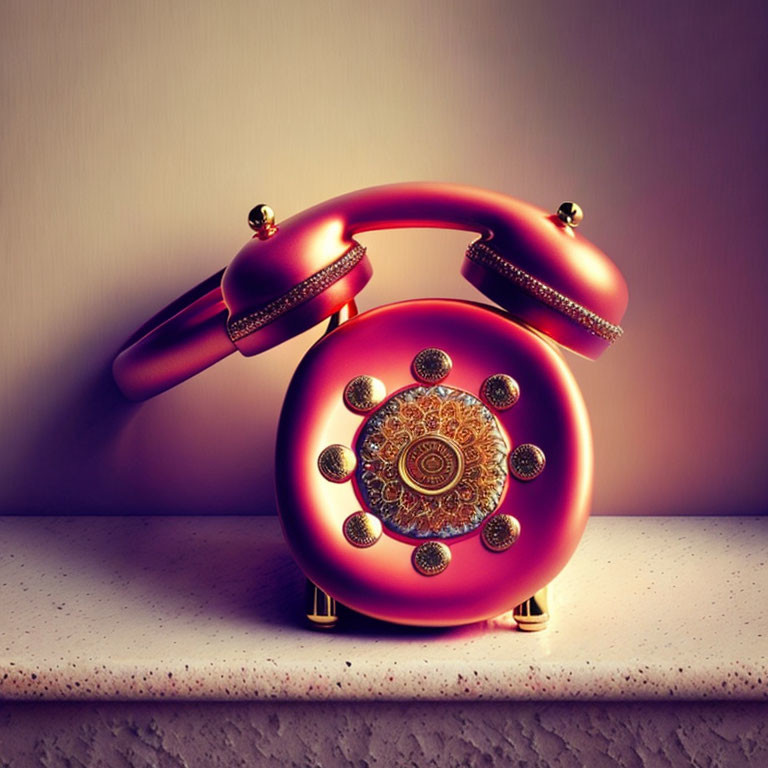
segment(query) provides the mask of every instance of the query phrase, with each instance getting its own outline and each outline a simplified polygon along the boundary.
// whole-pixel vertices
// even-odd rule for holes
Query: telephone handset
[[[134,334],[114,361],[114,377],[127,398],[143,400],[176,385],[237,349],[248,356],[265,350],[331,317],[329,329],[302,359],[287,392],[278,429],[276,469],[278,508],[286,540],[310,582],[308,616],[316,625],[336,622],[336,600],[358,612],[396,623],[445,626],[486,619],[513,609],[520,629],[542,629],[548,620],[544,589],[572,555],[586,524],[592,485],[592,447],[588,416],[576,382],[562,358],[543,335],[593,360],[622,334],[619,324],[628,303],[626,283],[613,262],[575,231],[582,214],[577,204],[565,203],[552,215],[504,195],[441,182],[373,187],[330,200],[278,224],[268,206],[256,206],[248,219],[256,233],[227,267],[169,305]],[[358,314],[353,299],[371,277],[372,267],[355,234],[396,227],[438,227],[467,230],[481,235],[467,248],[461,274],[501,308],[459,300],[429,299],[399,302]]]

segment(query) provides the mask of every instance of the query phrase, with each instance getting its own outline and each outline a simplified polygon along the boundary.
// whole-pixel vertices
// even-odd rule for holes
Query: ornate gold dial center
[[[499,506],[507,476],[507,445],[495,416],[478,398],[465,391],[443,385],[431,386],[416,385],[400,391],[385,401],[365,421],[358,437],[355,449],[358,457],[356,483],[363,505],[390,530],[409,537],[445,539],[467,533],[478,527]]]
[[[448,438],[435,434],[429,434],[415,439],[402,451],[398,464],[399,475],[408,486],[421,493],[431,495],[447,492],[455,486],[461,479],[464,467],[464,457],[458,445]]]

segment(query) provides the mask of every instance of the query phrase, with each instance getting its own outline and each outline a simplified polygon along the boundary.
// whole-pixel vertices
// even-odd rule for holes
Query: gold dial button
[[[367,512],[360,511],[349,516],[345,521],[343,527],[343,531],[346,538],[350,543],[357,547],[364,548],[371,546],[377,542],[381,536],[382,532],[382,525],[379,519]]]
[[[494,552],[501,552],[506,550],[512,546],[517,540],[520,534],[520,526],[519,522],[515,517],[505,514],[498,514],[488,520],[482,530],[482,538],[483,542],[487,548]]]
[[[434,541],[430,541],[420,545],[414,550],[412,558],[413,565],[416,570],[423,575],[428,576],[434,576],[444,571],[449,565],[451,558],[451,552],[448,546],[441,542]]]
[[[322,475],[329,481],[340,483],[349,479],[355,470],[356,466],[356,459],[354,454],[351,449],[342,445],[335,444],[325,448],[321,453],[318,459],[318,467]]]
[[[510,471],[515,478],[522,481],[527,481],[532,480],[539,476],[544,469],[546,461],[544,453],[538,446],[531,444],[521,444],[516,447],[510,455],[509,460]]]
[[[486,378],[482,385],[480,393],[483,400],[489,405],[497,410],[505,410],[515,405],[520,395],[520,388],[516,381],[510,376],[506,374],[496,374]]]
[[[417,354],[413,362],[413,371],[416,378],[425,383],[436,383],[442,380],[450,373],[453,364],[449,355],[442,350],[435,348],[426,348]]]
[[[386,396],[386,389],[384,384],[379,380],[373,377],[365,375],[354,377],[346,386],[344,392],[344,400],[347,407],[356,412],[365,412],[371,410],[380,404]]]

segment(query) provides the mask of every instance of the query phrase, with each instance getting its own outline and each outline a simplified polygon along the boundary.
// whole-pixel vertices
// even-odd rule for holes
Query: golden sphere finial
[[[565,201],[559,207],[557,213],[558,218],[566,225],[575,228],[580,224],[584,217],[583,211],[577,203],[570,201]]]
[[[252,208],[248,216],[248,221],[250,228],[256,232],[257,236],[261,239],[266,239],[272,236],[277,230],[275,223],[275,215],[273,209],[269,206],[265,204],[259,204]]]

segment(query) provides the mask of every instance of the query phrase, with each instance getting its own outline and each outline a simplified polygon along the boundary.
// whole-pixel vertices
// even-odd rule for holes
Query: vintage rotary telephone
[[[591,436],[587,412],[574,378],[551,340],[594,360],[622,333],[619,323],[629,300],[625,280],[611,261],[574,230],[583,216],[577,204],[564,203],[554,215],[495,192],[441,183],[415,183],[366,189],[327,201],[277,225],[267,205],[252,209],[249,225],[257,232],[228,266],[166,308],[135,333],[114,361],[114,377],[127,398],[144,399],[168,389],[236,350],[250,357],[331,317],[328,331],[306,354],[292,379],[280,421],[277,444],[277,500],[284,534],[298,564],[310,580],[308,618],[322,627],[336,622],[336,601],[366,615],[403,624],[446,626],[486,619],[511,610],[520,629],[542,629],[548,620],[545,588],[574,552],[587,520],[593,473]],[[353,299],[373,274],[364,248],[353,239],[359,232],[400,227],[442,227],[479,233],[466,251],[461,274],[501,308],[459,300],[427,299],[395,303],[358,314]]]

